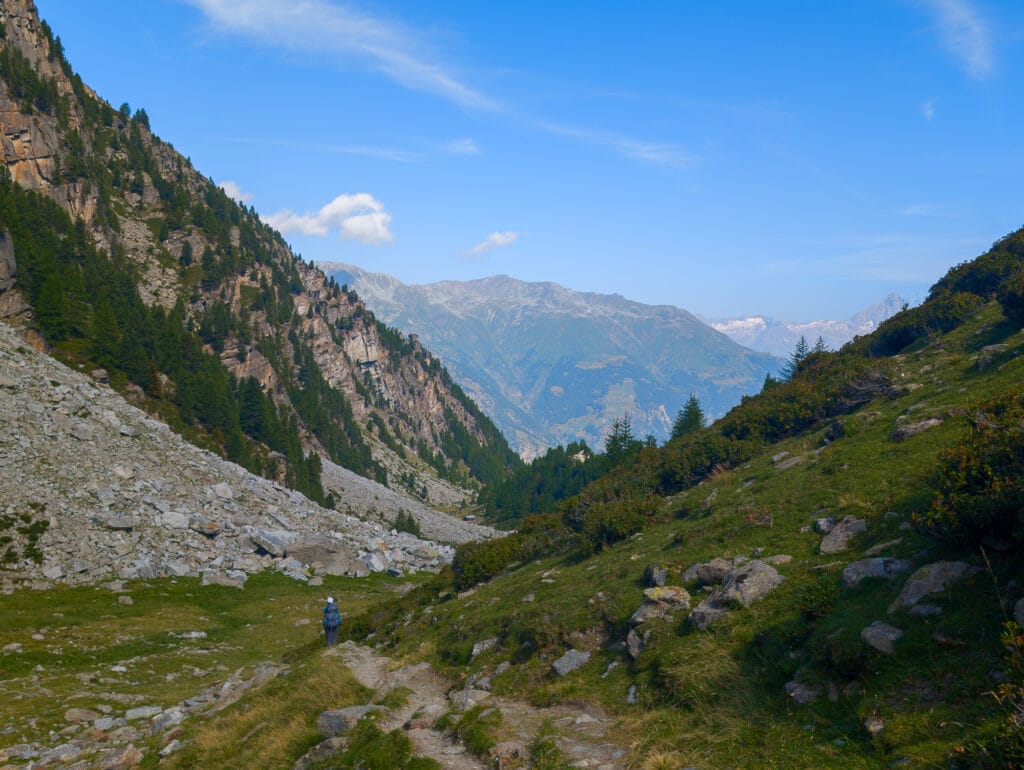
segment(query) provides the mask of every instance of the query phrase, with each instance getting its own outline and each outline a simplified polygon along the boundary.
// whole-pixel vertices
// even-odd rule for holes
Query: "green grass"
[[[391,595],[388,581],[378,576],[363,580],[327,577],[318,589],[269,571],[251,577],[243,590],[217,586],[200,587],[198,579],[163,579],[128,582],[122,595],[101,587],[57,587],[43,591],[17,591],[0,599],[0,647],[18,641],[22,650],[0,654],[0,722],[15,731],[0,735],[0,748],[43,737],[68,727],[63,715],[69,707],[109,708],[115,718],[137,704],[167,708],[230,676],[249,677],[257,663],[268,661],[287,667],[287,673],[215,717],[186,721],[183,731],[191,746],[170,764],[176,767],[261,767],[259,756],[277,756],[288,766],[316,740],[316,717],[324,709],[365,702],[369,695],[358,686],[335,657],[321,657],[323,634],[318,619],[325,594],[337,596],[347,611],[357,613]],[[258,725],[258,729],[235,754],[221,756],[219,746],[232,747]],[[193,630],[206,633],[204,639],[184,636]],[[119,596],[130,596],[133,604],[119,604]]]
[[[958,747],[994,730],[1000,717],[989,672],[1002,669],[1000,633],[1005,616],[993,582],[1024,581],[1019,560],[1011,554],[989,552],[993,576],[983,571],[934,599],[944,612],[930,619],[886,612],[903,581],[867,581],[854,590],[840,587],[841,566],[862,557],[867,547],[893,541],[883,554],[911,560],[912,569],[942,559],[962,559],[985,568],[981,552],[967,552],[909,527],[912,516],[930,503],[928,483],[942,449],[966,435],[969,406],[1024,382],[1024,334],[1005,325],[992,305],[971,322],[935,342],[890,360],[901,394],[879,398],[843,418],[845,437],[826,445],[823,437],[831,420],[773,446],[758,457],[665,501],[660,523],[591,557],[563,556],[513,566],[497,578],[456,598],[444,598],[442,585],[425,594],[388,636],[395,653],[409,659],[424,657],[453,676],[492,671],[503,660],[514,664],[493,682],[494,691],[540,704],[595,702],[615,714],[638,767],[655,760],[704,767],[882,767],[906,757],[913,766],[946,766]],[[669,567],[674,584],[689,565],[719,556],[751,556],[757,548],[765,555],[789,554],[793,561],[778,568],[787,580],[762,602],[737,611],[706,634],[694,630],[681,615],[671,622],[653,623],[651,641],[635,663],[622,650],[630,616],[641,602],[643,569],[652,562]],[[819,555],[821,536],[808,529],[817,517],[848,515],[866,519],[869,529],[844,554]],[[881,655],[861,642],[860,631],[876,619],[890,622],[905,631],[894,656]],[[550,663],[571,646],[592,651],[591,662],[563,680],[551,674]],[[938,416],[943,424],[899,443],[889,438],[895,426]],[[818,702],[804,707],[789,700],[783,686],[794,678],[821,691]],[[467,652],[473,642],[497,636],[498,644],[470,661]],[[770,457],[783,450],[802,461],[781,471]],[[884,731],[872,738],[862,725],[869,716],[884,720]],[[637,687],[638,704],[625,704],[629,687]],[[688,585],[696,604],[703,595],[698,585]],[[1005,344],[1006,350],[985,353],[983,346]],[[602,677],[613,660],[620,664]]]

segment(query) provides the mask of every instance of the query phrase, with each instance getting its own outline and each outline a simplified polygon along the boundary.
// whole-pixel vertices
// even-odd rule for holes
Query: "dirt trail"
[[[451,770],[485,770],[494,766],[469,753],[461,744],[452,741],[431,727],[434,721],[450,707],[448,683],[434,672],[426,662],[396,668],[390,658],[378,655],[374,649],[346,641],[327,654],[338,654],[360,682],[380,696],[401,685],[413,691],[405,707],[391,712],[381,726],[387,730],[406,727],[418,756],[430,757]],[[538,708],[520,701],[475,692],[488,703],[500,709],[502,714],[502,732],[525,751],[536,737],[543,723],[550,720],[558,732],[557,744],[572,767],[599,770],[621,770],[625,768],[626,749],[609,742],[605,734],[613,720],[598,708],[561,706]],[[417,718],[409,723],[415,713]]]

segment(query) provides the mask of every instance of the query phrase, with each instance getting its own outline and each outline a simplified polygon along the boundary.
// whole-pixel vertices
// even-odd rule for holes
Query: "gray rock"
[[[909,609],[926,597],[943,591],[955,582],[961,579],[971,571],[970,565],[964,562],[940,561],[920,568],[907,580],[896,600],[890,606],[887,612],[892,613],[902,609]]]
[[[162,713],[162,709],[154,706],[144,706],[132,708],[127,710],[124,718],[128,721],[132,721],[140,719],[150,719]]]
[[[118,725],[118,720],[111,717],[101,717],[94,720],[93,726],[98,730],[107,731]]]
[[[746,607],[762,598],[781,584],[786,578],[771,566],[760,560],[754,560],[731,571],[726,577],[720,590],[720,600],[730,605],[739,605]]]
[[[823,535],[828,534],[836,525],[835,517],[829,516],[827,517],[822,517],[815,520],[813,527],[816,532]]]
[[[216,585],[244,589],[246,577],[244,573],[239,573],[232,576],[213,571],[203,571],[200,586],[205,586]]]
[[[732,562],[720,557],[709,562],[697,565],[695,569],[697,579],[703,585],[712,585],[721,583],[727,574],[732,570],[734,566]]]
[[[785,684],[785,693],[795,702],[801,705],[805,705],[816,702],[821,692],[795,680]]]
[[[317,729],[322,736],[328,738],[342,735],[351,729],[362,718],[373,711],[387,711],[384,707],[376,705],[363,705],[359,706],[353,706],[342,709],[323,711],[317,721]]]
[[[92,710],[85,708],[69,708],[64,715],[65,721],[73,723],[93,722],[100,718],[100,714]]]
[[[138,767],[144,756],[143,751],[135,747],[131,743],[126,746],[116,748],[104,754],[100,759],[96,767],[100,770],[130,770]]]
[[[226,482],[219,482],[212,487],[213,491],[217,498],[223,500],[230,500],[234,497],[232,488]]]
[[[471,656],[473,658],[495,646],[498,640],[497,637],[492,637],[478,642],[473,645]]]
[[[942,613],[942,609],[938,605],[930,604],[917,604],[909,609],[908,614],[918,617],[930,617],[939,615]]]
[[[631,705],[636,704],[637,700],[637,689],[635,684],[629,687],[626,698],[626,704]]]
[[[662,566],[652,564],[646,568],[643,579],[645,585],[652,587],[660,587],[666,585],[668,577],[668,569]]]
[[[876,621],[862,630],[861,637],[870,647],[887,654],[894,654],[894,642],[903,636],[903,631],[882,621]]]
[[[870,578],[879,578],[892,579],[909,568],[910,564],[909,560],[886,557],[874,557],[851,563],[844,568],[842,575],[843,582],[846,587],[854,587],[864,580]]]
[[[150,728],[150,735],[155,735],[177,725],[181,724],[188,716],[188,712],[181,706],[175,706],[161,713],[153,722]]]
[[[188,528],[189,519],[185,514],[178,511],[169,511],[161,515],[160,518],[162,525],[168,528],[182,530]]]
[[[633,660],[637,659],[645,647],[645,638],[634,628],[627,633],[626,644],[627,652]]]
[[[589,661],[590,657],[590,652],[570,649],[552,664],[552,669],[559,677],[563,677],[579,669]]]
[[[1024,597],[1023,597],[1017,601],[1014,611],[1014,619],[1020,626],[1024,627]]]
[[[902,441],[942,424],[942,420],[938,418],[929,418],[913,424],[906,425],[902,425],[894,429],[890,435],[890,440],[898,442]]]
[[[689,616],[689,620],[698,630],[705,631],[714,623],[726,615],[727,615],[729,610],[727,606],[716,598],[714,594],[700,602],[691,612]]]
[[[676,611],[684,611],[689,609],[691,598],[688,592],[678,586],[665,586],[645,589],[641,606],[634,612],[630,619],[630,625],[637,625],[651,619],[663,618]]]
[[[185,577],[189,575],[191,571],[188,566],[179,561],[168,561],[163,563],[163,570],[166,575],[173,577]]]
[[[866,532],[867,525],[865,520],[848,515],[839,522],[826,534],[821,543],[819,549],[822,554],[831,554],[841,552],[847,548],[851,539],[857,535]]]
[[[193,515],[189,521],[188,528],[208,537],[216,537],[222,530],[221,525],[217,522],[200,515]]]
[[[59,564],[53,564],[43,569],[42,575],[49,580],[59,580],[64,577],[64,568]]]
[[[773,566],[787,564],[791,562],[793,557],[788,554],[777,554],[763,559],[764,562]]]
[[[372,572],[377,573],[382,572],[389,566],[386,556],[380,552],[376,551],[367,554],[360,559],[368,568]]]
[[[285,531],[275,530],[254,530],[250,535],[251,542],[259,548],[274,557],[283,557],[292,538],[291,533]]]

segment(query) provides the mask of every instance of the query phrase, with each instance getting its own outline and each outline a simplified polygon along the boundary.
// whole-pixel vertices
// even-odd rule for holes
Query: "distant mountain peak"
[[[438,354],[462,386],[493,420],[523,456],[529,458],[551,446],[584,440],[593,448],[600,448],[611,421],[628,413],[636,434],[667,438],[674,415],[694,392],[709,415],[721,415],[744,395],[760,389],[766,373],[778,371],[778,360],[743,349],[683,309],[665,305],[647,305],[615,295],[576,291],[552,282],[527,282],[503,274],[469,281],[444,281],[420,285],[405,285],[391,277],[339,263],[320,263],[321,269],[340,283],[348,283],[377,316],[404,332],[417,334],[423,343]]]
[[[846,320],[819,320],[804,322],[783,322],[764,315],[751,315],[738,318],[709,321],[711,326],[745,347],[781,357],[789,355],[802,335],[812,345],[820,336],[829,349],[837,349],[857,336],[870,333],[884,321],[897,313],[906,305],[906,301],[897,293],[891,292],[878,302],[856,313]]]

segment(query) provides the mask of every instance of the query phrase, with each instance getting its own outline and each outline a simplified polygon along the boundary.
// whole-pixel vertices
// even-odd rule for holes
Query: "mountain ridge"
[[[320,266],[339,283],[349,286],[388,323],[417,336],[440,355],[477,402],[499,424],[524,457],[533,457],[551,446],[582,440],[598,448],[613,420],[628,414],[637,433],[667,439],[676,412],[693,391],[710,414],[715,416],[760,387],[766,374],[776,372],[781,363],[766,355],[745,350],[686,311],[669,305],[649,306],[617,295],[575,291],[552,282],[527,282],[503,275],[467,281],[443,281],[418,286],[408,285],[391,276],[371,273],[351,264],[320,262]]]
[[[780,357],[787,357],[793,350],[802,335],[811,346],[820,336],[828,348],[837,349],[857,336],[867,335],[906,306],[907,302],[894,291],[878,302],[859,311],[844,321],[830,320],[820,320],[803,322],[788,322],[757,314],[731,319],[705,319],[712,327],[744,346]]]

